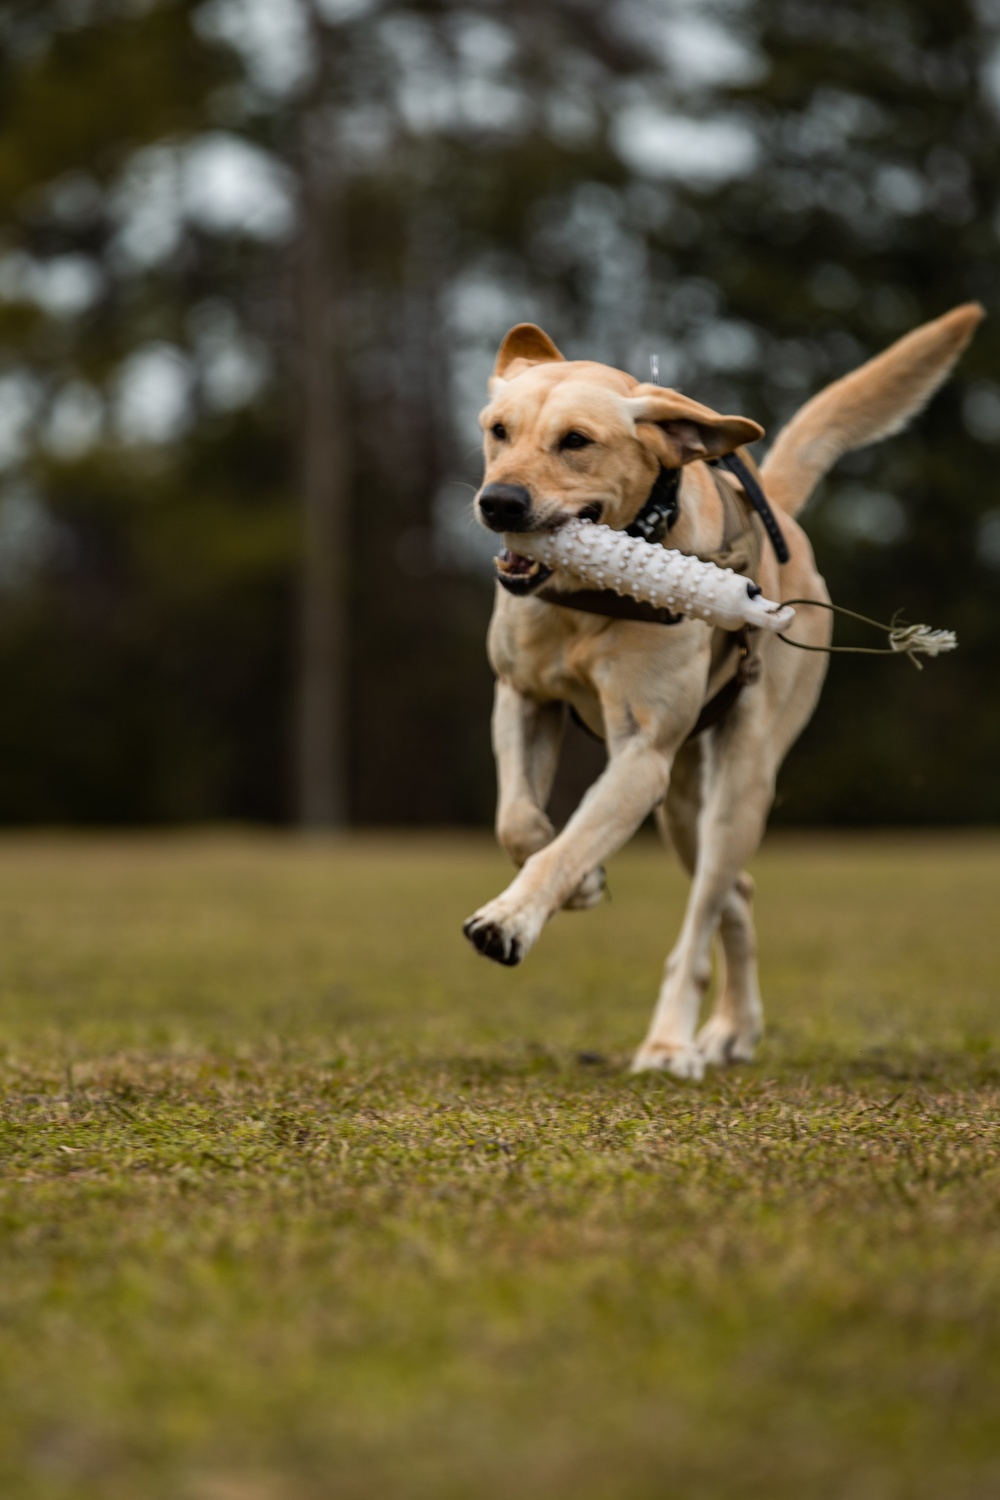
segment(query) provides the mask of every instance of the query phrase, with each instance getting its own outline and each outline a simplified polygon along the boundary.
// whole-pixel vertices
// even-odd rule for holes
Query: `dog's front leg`
[[[584,879],[627,840],[666,793],[673,747],[667,752],[653,745],[645,736],[635,733],[613,748],[609,764],[558,837],[530,857],[506,891],[475,913],[464,925],[465,934],[481,953],[509,966],[520,962],[534,943],[547,919],[569,900]]]
[[[566,720],[566,705],[556,701],[544,702],[525,696],[508,683],[499,679],[495,693],[492,733],[498,779],[497,840],[516,865],[522,866],[528,858],[551,841],[556,831],[545,811],[555,776]],[[602,866],[588,872],[565,903],[572,910],[587,910],[601,902],[607,880]]]
[[[497,680],[492,721],[492,735],[498,782],[496,829],[497,841],[518,867],[553,838],[555,830],[544,809],[552,789],[565,723],[565,706],[558,702],[543,702],[524,695],[508,682]]]

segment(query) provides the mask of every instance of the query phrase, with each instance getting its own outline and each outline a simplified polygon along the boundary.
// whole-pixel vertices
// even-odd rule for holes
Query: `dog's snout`
[[[531,497],[527,489],[519,485],[493,482],[481,491],[478,502],[481,514],[487,526],[498,532],[524,530],[531,510]]]

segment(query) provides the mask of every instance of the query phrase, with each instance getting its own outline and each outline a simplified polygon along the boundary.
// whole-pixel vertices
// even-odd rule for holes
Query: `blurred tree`
[[[0,5],[0,663],[9,711],[0,725],[0,819],[141,821],[213,816],[337,821],[467,821],[487,818],[493,794],[487,739],[489,680],[482,649],[491,585],[467,514],[478,407],[494,346],[508,323],[534,316],[568,348],[643,371],[655,351],[666,379],[775,427],[809,392],[917,322],[973,295],[996,305],[997,14],[970,1],[705,0],[705,4],[415,0],[4,0]],[[1000,428],[997,334],[988,323],[956,382],[907,438],[843,464],[808,521],[836,596],[848,605],[958,626],[963,652],[913,680],[900,663],[835,664],[825,702],[786,775],[784,817],[890,821],[995,818],[1000,707],[976,695],[993,658],[1000,515],[990,479]]]
[[[34,403],[21,448],[8,470],[8,495],[36,525],[39,566],[17,636],[20,651],[51,616],[47,588],[68,600],[90,554],[81,542],[102,502],[86,479],[100,455],[118,493],[158,491],[177,516],[196,502],[190,470],[209,431],[259,435],[274,461],[249,475],[233,455],[231,546],[239,553],[244,510],[284,511],[294,488],[302,493],[296,803],[304,822],[331,825],[347,816],[404,818],[484,816],[490,801],[481,728],[464,714],[456,683],[477,681],[484,708],[489,686],[479,644],[488,601],[462,569],[439,572],[433,501],[453,462],[449,352],[442,338],[449,282],[469,239],[480,258],[508,245],[532,209],[524,185],[572,181],[582,152],[546,143],[538,128],[576,57],[588,55],[591,82],[642,60],[636,44],[608,32],[595,0],[562,0],[542,16],[522,2],[498,20],[490,4],[368,6],[284,0],[266,7],[243,1],[108,3],[9,8],[4,17],[10,83],[3,134],[9,171],[1,183],[9,290],[3,329],[10,378]],[[273,661],[291,626],[273,613],[288,592],[288,531],[276,527],[273,553],[258,553],[259,577],[238,576],[274,630],[264,681],[245,671],[242,719],[259,745],[246,761],[268,766],[287,753],[288,708]],[[180,803],[150,787],[147,812],[122,802],[122,817],[285,812],[289,794],[276,777],[248,804],[235,783],[220,796],[216,758],[200,759],[194,735]],[[109,515],[123,573],[141,589],[154,527],[136,522],[133,552]],[[70,777],[49,775],[40,760],[50,815],[88,816]],[[53,685],[31,696],[40,717],[29,739],[73,710]],[[203,734],[232,733],[220,704],[201,701],[179,717],[208,714]],[[230,673],[207,668],[226,631],[205,632],[205,679],[234,685]],[[94,671],[105,667],[124,640],[93,639]],[[78,307],[45,298],[59,280],[78,283]],[[163,597],[148,606],[166,631],[176,602]],[[221,622],[234,605],[221,574],[214,594]],[[437,754],[440,744],[459,740],[460,773]],[[126,705],[106,723],[109,737],[129,718]],[[120,630],[125,617],[109,606],[104,626]],[[497,213],[516,206],[516,224]],[[110,584],[95,588],[110,606]],[[108,797],[92,813],[107,818]]]
[[[297,740],[298,815],[304,826],[341,827],[349,817],[347,668],[350,608],[348,559],[352,542],[350,519],[351,476],[348,437],[350,422],[345,365],[345,319],[348,297],[345,230],[346,198],[337,118],[330,115],[339,95],[336,50],[330,28],[312,11],[309,31],[313,61],[313,83],[301,108],[298,159],[300,231],[297,301],[300,366],[303,511]]]

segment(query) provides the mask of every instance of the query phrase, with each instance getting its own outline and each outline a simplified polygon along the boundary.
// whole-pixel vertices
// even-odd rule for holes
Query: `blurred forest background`
[[[978,0],[320,0],[0,0],[0,821],[119,824],[229,818],[316,824],[486,822],[494,804],[484,635],[492,598],[489,540],[475,533],[468,508],[479,471],[476,417],[497,342],[513,321],[540,321],[568,354],[612,361],[645,379],[655,352],[664,382],[775,429],[808,395],[921,321],[974,297],[992,313],[951,383],[911,433],[841,464],[806,517],[835,599],[883,619],[902,605],[910,618],[958,629],[961,652],[918,675],[903,661],[835,661],[822,706],[784,773],[777,819],[802,823],[978,822],[1000,818],[1000,697],[995,690],[1000,610],[1000,2]]]

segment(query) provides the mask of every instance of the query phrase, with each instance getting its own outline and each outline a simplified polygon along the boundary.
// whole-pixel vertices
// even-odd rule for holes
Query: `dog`
[[[552,593],[544,567],[516,554],[516,534],[557,529],[571,518],[598,520],[617,530],[632,527],[667,478],[675,483],[668,546],[744,568],[769,599],[829,600],[808,540],[795,517],[840,455],[898,432],[941,385],[984,314],[970,303],[920,327],[810,400],[779,433],[759,472],[790,556],[782,564],[745,502],[750,486],[711,466],[764,435],[752,419],[718,414],[677,391],[639,381],[597,361],[566,361],[548,335],[532,323],[514,326],[501,342],[483,413],[485,473],[473,507],[482,526],[509,539],[498,560],[498,586],[487,651],[497,679],[491,728],[498,775],[496,835],[519,871],[507,888],[470,917],[462,929],[480,954],[506,965],[522,962],[554,912],[595,906],[604,891],[603,862],[629,839],[651,812],[693,880],[681,931],[669,957],[649,1029],[631,1066],[698,1080],[706,1067],[750,1061],[764,1029],[752,911],[753,882],[744,867],[761,842],[780,764],[814,712],[825,675],[832,617],[825,609],[801,609],[794,636],[819,651],[794,651],[773,636],[739,643],[753,670],[734,678],[733,638],[697,619],[665,624],[589,613]],[[545,810],[553,783],[567,708],[606,742],[609,763],[558,835]],[[712,1013],[698,1031],[699,1011],[710,984],[713,942],[718,931],[723,960]],[[728,695],[727,711],[703,728],[706,707]],[[731,521],[734,505],[745,518],[734,548]]]

